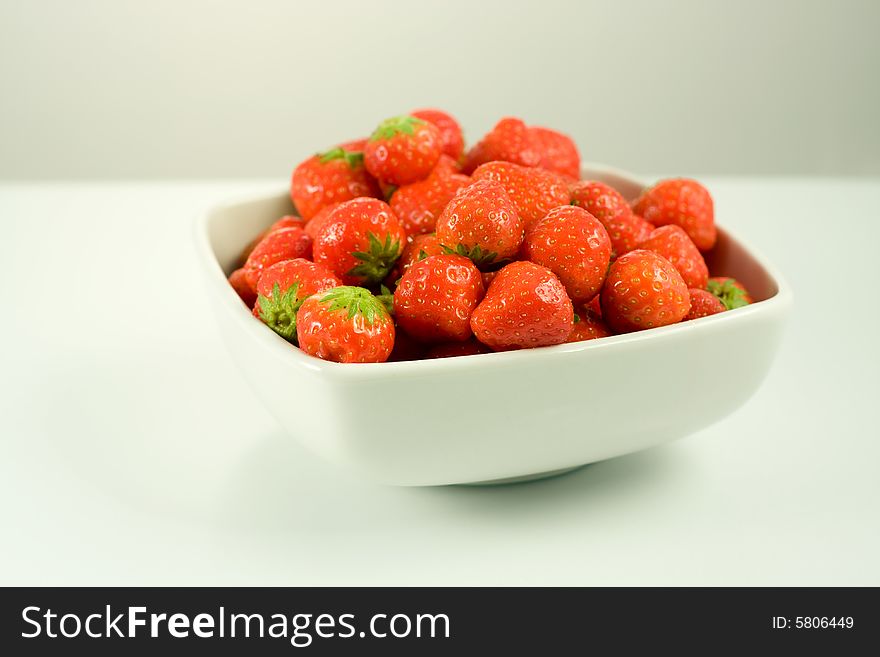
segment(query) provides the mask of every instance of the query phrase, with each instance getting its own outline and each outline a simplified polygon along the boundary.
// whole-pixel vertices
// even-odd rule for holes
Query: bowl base
[[[461,486],[491,486],[524,483],[564,475],[580,469],[587,466],[586,464],[577,466],[519,476],[498,479],[457,484]]]

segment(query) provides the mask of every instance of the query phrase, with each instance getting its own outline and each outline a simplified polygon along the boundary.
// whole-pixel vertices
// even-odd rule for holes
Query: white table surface
[[[880,585],[880,327],[880,180],[707,178],[720,221],[756,245],[784,272],[795,291],[795,309],[783,348],[763,387],[743,409],[711,428],[663,448],[590,466],[570,475],[532,484],[491,488],[396,489],[360,481],[311,455],[277,426],[243,382],[225,352],[202,294],[191,241],[192,216],[217,200],[278,188],[284,181],[0,185],[2,276],[0,407],[0,584],[226,584],[287,585],[354,584],[580,584],[815,584]],[[724,344],[718,344],[718,377],[724,376]]]

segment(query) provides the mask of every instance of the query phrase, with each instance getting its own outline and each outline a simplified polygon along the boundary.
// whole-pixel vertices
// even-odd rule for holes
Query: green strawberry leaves
[[[274,331],[288,341],[294,342],[296,337],[296,314],[303,301],[298,298],[299,284],[295,284],[282,293],[278,283],[275,283],[270,297],[258,295],[259,318]]]
[[[720,300],[727,310],[730,310],[748,305],[750,304],[743,289],[740,288],[732,278],[721,281],[710,280],[707,285],[707,290]]]
[[[389,315],[393,315],[394,313],[393,294],[387,286],[381,285],[380,292],[376,297],[385,308]]]
[[[336,147],[325,152],[317,154],[320,163],[325,164],[332,161],[340,159],[344,159],[349,167],[353,169],[357,168],[363,165],[363,152],[357,151],[347,151],[341,147]]]
[[[372,326],[376,320],[389,319],[389,314],[382,302],[365,288],[353,286],[340,286],[330,290],[320,299],[320,303],[330,304],[328,310],[332,312],[345,312],[348,320],[358,316],[362,316],[368,326]]]
[[[482,249],[480,245],[478,244],[471,248],[459,243],[454,249],[442,244],[441,247],[445,254],[460,255],[472,260],[477,267],[486,266],[494,264],[498,256],[497,252],[490,252]]]
[[[398,240],[392,240],[391,235],[387,234],[383,243],[372,233],[368,231],[367,236],[369,244],[369,251],[354,252],[351,254],[361,262],[346,273],[350,276],[363,277],[365,286],[375,285],[385,278],[401,253],[401,246]]]
[[[402,115],[383,120],[369,138],[370,142],[390,139],[399,134],[413,135],[415,131],[415,127],[425,123],[424,120],[408,115]]]

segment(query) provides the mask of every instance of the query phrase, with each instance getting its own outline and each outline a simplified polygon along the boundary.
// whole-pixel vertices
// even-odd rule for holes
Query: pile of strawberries
[[[725,311],[752,302],[744,287],[731,278],[711,278],[703,256],[716,242],[712,197],[702,185],[690,179],[665,179],[642,193],[632,206],[614,189],[599,181],[580,180],[580,157],[574,142],[562,133],[504,118],[466,153],[461,128],[454,118],[440,110],[422,110],[384,120],[367,139],[347,142],[305,160],[293,170],[290,195],[299,216],[283,216],[247,248],[229,282],[258,319],[308,354],[336,362],[374,362],[467,355],[580,341],[668,325]]]

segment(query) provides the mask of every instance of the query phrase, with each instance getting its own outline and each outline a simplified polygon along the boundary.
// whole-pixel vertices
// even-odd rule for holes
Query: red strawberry
[[[540,146],[523,121],[517,118],[507,117],[500,120],[489,133],[468,152],[462,168],[464,173],[470,174],[480,165],[484,163],[498,160],[510,162],[533,168],[541,163],[541,155]]]
[[[394,345],[391,353],[387,360],[393,362],[409,361],[422,359],[425,355],[426,345],[416,340],[409,336],[402,330],[396,329]]]
[[[481,273],[481,276],[485,290],[489,288],[488,287],[494,279],[498,272],[497,269],[496,271],[484,272]]]
[[[414,235],[432,232],[435,227],[436,219],[458,190],[470,183],[470,178],[456,172],[454,163],[448,155],[443,155],[435,168],[426,179],[399,187],[392,195],[390,205],[401,221],[408,235]]]
[[[611,266],[601,293],[602,316],[607,325],[616,333],[623,333],[663,326],[680,322],[690,310],[688,289],[681,276],[669,261],[653,252],[639,249],[621,256]]]
[[[462,341],[471,336],[470,315],[485,294],[480,273],[470,259],[457,255],[436,255],[414,263],[403,275],[394,293],[394,312],[397,323],[410,336],[425,342]]]
[[[411,116],[404,115],[391,118],[382,122],[373,133],[365,146],[364,159],[367,170],[379,180],[395,185],[405,185],[424,179],[436,165],[441,153],[441,134],[437,127],[427,121]]]
[[[595,339],[613,335],[602,320],[588,311],[574,315],[574,324],[571,332],[565,342],[570,343]]]
[[[446,343],[436,345],[427,350],[424,356],[427,359],[432,359],[452,357],[476,355],[491,352],[489,348],[472,338],[466,341]]]
[[[708,269],[700,252],[684,230],[679,226],[671,224],[654,229],[647,238],[639,244],[639,248],[652,251],[662,256],[671,262],[676,268],[689,288],[705,288],[708,280]]]
[[[496,351],[559,344],[565,342],[571,332],[573,321],[573,306],[558,278],[546,267],[526,261],[517,261],[509,264],[500,270],[489,287],[483,300],[474,311],[471,317],[471,328],[479,341]]]
[[[240,268],[232,272],[228,279],[229,283],[247,307],[252,308],[257,299],[257,295],[251,286],[247,282],[244,269]]]
[[[313,247],[314,261],[325,266],[340,278],[347,285],[358,285],[371,286],[383,280],[399,256],[406,239],[406,235],[397,217],[385,202],[370,198],[359,198],[342,203],[323,221]]]
[[[259,279],[264,269],[280,261],[298,258],[307,258],[311,257],[312,240],[301,227],[293,227],[276,230],[269,233],[258,243],[248,257],[243,268],[245,272],[245,279],[252,289],[256,291]]]
[[[411,116],[422,119],[431,123],[437,127],[440,133],[441,146],[442,152],[449,156],[455,161],[459,161],[463,153],[464,143],[462,131],[458,122],[450,115],[442,111],[435,109],[423,109],[412,112]]]
[[[346,363],[384,362],[391,354],[395,340],[394,324],[383,304],[367,290],[361,287],[341,286],[308,297],[299,308],[296,319],[296,329],[299,346],[306,353],[325,360]]]
[[[411,238],[404,248],[398,263],[401,275],[413,264],[428,257],[438,255],[444,253],[443,249],[438,239],[434,233],[418,235]]]
[[[301,216],[307,221],[313,217],[325,206],[363,196],[380,197],[380,191],[376,182],[364,168],[363,140],[342,145],[314,156],[299,164],[294,171],[291,182],[291,198]]]
[[[719,313],[727,310],[722,301],[710,292],[704,289],[689,288],[690,304],[690,311],[684,320],[691,320]]]
[[[562,177],[557,174],[538,168],[529,168],[507,162],[496,161],[481,165],[473,172],[473,180],[492,180],[501,184],[516,207],[528,231],[533,224],[543,217],[553,208],[570,203],[568,185]]]
[[[243,250],[239,257],[238,262],[239,266],[243,266],[250,254],[259,242],[269,233],[282,228],[298,227],[303,228],[305,224],[304,220],[300,217],[292,215],[285,215],[275,222],[267,229],[263,231],[248,244]]]
[[[728,277],[713,277],[708,280],[707,289],[723,303],[726,309],[730,310],[744,306],[753,303],[753,299],[742,284],[735,279]]]
[[[500,184],[489,180],[481,180],[459,190],[442,212],[436,223],[436,235],[442,245],[449,250],[470,258],[479,266],[514,256],[518,251],[523,239],[523,222],[509,196]]]
[[[309,220],[305,227],[306,233],[311,237],[313,241],[316,239],[321,227],[326,219],[329,217],[333,210],[337,208],[342,203],[334,203],[323,208]]]
[[[610,263],[611,243],[606,230],[599,221],[583,208],[565,205],[553,209],[527,231],[523,245],[522,254],[526,259],[549,268],[564,285],[569,296],[575,303],[586,303],[600,291]]]
[[[607,184],[596,181],[582,181],[570,185],[572,204],[584,208],[599,220],[606,229],[610,238],[614,257],[618,257],[636,248],[639,242],[646,238],[654,227],[642,218],[634,214],[622,195]]]
[[[601,319],[602,317],[601,305],[600,300],[601,294],[597,294],[591,301],[586,304],[586,310],[591,313],[595,316]]]
[[[712,198],[708,191],[698,182],[688,179],[672,179],[662,181],[644,191],[634,205],[634,211],[655,226],[674,224],[681,226],[701,251],[709,250],[714,246],[716,239],[716,231]]]
[[[569,137],[551,129],[540,127],[530,127],[529,130],[535,143],[540,156],[538,166],[547,170],[555,172],[571,180],[578,180],[580,176],[580,156],[574,141]]]
[[[287,340],[293,340],[296,334],[296,313],[305,297],[342,285],[340,280],[323,266],[301,258],[278,262],[264,270],[257,287],[258,297],[253,309],[254,315]]]

